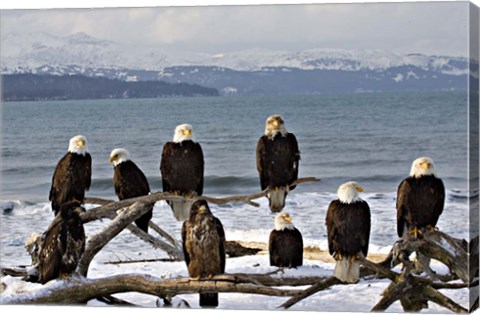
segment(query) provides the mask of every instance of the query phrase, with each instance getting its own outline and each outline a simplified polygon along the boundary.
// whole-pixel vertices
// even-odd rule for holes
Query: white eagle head
[[[413,177],[418,178],[425,175],[432,175],[436,177],[437,175],[434,163],[432,159],[428,157],[420,157],[413,161],[409,175]]]
[[[293,225],[291,216],[286,212],[280,212],[275,218],[275,230],[280,231],[286,229],[294,229],[294,225]]]
[[[343,184],[339,186],[337,193],[338,199],[343,203],[350,204],[362,200],[359,195],[360,192],[363,192],[363,188],[356,182],[355,181],[351,181]]]
[[[266,121],[265,128],[265,135],[270,138],[271,138],[275,137],[277,133],[281,133],[283,135],[287,134],[287,130],[285,129],[283,117],[280,115],[276,114],[268,117]]]
[[[115,166],[119,165],[119,164],[127,161],[130,160],[130,155],[128,151],[122,148],[114,148],[110,154],[109,159],[109,163],[114,165]]]
[[[69,140],[69,143],[68,152],[84,155],[88,152],[87,141],[86,137],[82,135],[78,135],[73,137]]]
[[[195,141],[195,139],[192,126],[189,124],[180,124],[182,125],[178,125],[175,129],[173,140],[175,143],[179,143],[185,140],[190,140]]]

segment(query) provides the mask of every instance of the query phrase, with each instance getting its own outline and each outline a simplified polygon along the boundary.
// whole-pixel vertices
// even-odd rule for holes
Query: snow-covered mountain
[[[426,80],[442,78],[448,78],[455,81],[461,78],[461,82],[449,86],[444,79],[437,89],[458,89],[458,84],[462,85],[469,73],[469,60],[463,57],[431,56],[419,54],[404,55],[377,50],[314,49],[294,52],[253,49],[236,52],[211,54],[180,51],[157,47],[129,45],[95,38],[84,33],[63,37],[38,32],[23,34],[8,33],[1,37],[1,74],[25,73],[50,74],[64,75],[69,74],[82,74],[90,76],[101,76],[133,81],[146,79],[196,83],[214,87],[222,91],[239,91],[239,86],[249,85],[244,80],[251,79],[251,74],[268,73],[267,78],[276,73],[285,77],[286,72],[294,72],[301,81],[302,75],[308,75],[312,72],[325,74],[325,71],[339,72],[351,77],[355,72],[356,80],[363,78],[371,81],[388,80],[398,85],[409,80]],[[372,90],[368,83],[365,87],[359,86],[352,88]],[[221,77],[222,73],[229,73],[230,77]],[[316,93],[310,90],[300,92]]]
[[[134,70],[160,70],[168,67],[179,66],[215,66],[240,71],[255,71],[267,67],[279,67],[294,68],[306,70],[341,70],[348,71],[371,70],[381,70],[389,68],[410,65],[426,70],[434,70],[446,74],[461,75],[467,73],[467,59],[441,56],[427,56],[419,54],[404,55],[375,50],[361,50],[315,49],[297,52],[254,49],[231,53],[207,54],[168,50],[160,47],[143,47],[121,44],[110,41],[97,39],[84,33],[79,33],[65,37],[60,37],[38,32],[23,34],[8,33],[1,38],[2,54],[1,66],[7,73],[19,69],[27,69],[34,70],[46,65],[59,68],[75,65],[81,68],[91,67],[102,68],[122,68]]]

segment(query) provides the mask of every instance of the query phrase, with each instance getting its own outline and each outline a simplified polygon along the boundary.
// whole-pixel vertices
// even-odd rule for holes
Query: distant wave
[[[473,191],[465,190],[453,189],[447,191],[447,198],[452,201],[457,200],[477,199],[479,198],[479,190],[477,189],[471,190]]]
[[[2,214],[7,215],[13,213],[14,209],[17,214],[19,209],[21,213],[25,215],[32,215],[40,211],[44,211],[46,207],[50,209],[50,203],[38,203],[26,201],[18,200],[2,200],[0,203],[0,210]]]
[[[398,185],[401,181],[398,176],[390,175],[378,175],[374,176],[362,176],[354,178],[345,176],[318,176],[322,181],[315,183],[307,183],[303,185],[299,185],[292,193],[313,193],[330,194],[335,197],[338,186],[343,183],[349,181],[354,180],[358,182],[364,187],[365,191],[362,195],[371,199],[395,198]],[[206,176],[204,183],[204,195],[220,196],[257,193],[261,190],[258,177],[248,176]],[[108,177],[94,178],[87,196],[91,196],[115,199],[115,194],[113,180],[110,176]],[[47,199],[51,183],[43,180],[42,182],[31,181],[27,186],[29,195],[35,197],[34,200],[42,201]],[[478,198],[479,194],[478,190],[474,190],[471,194],[467,189],[447,189],[447,199],[453,201],[457,200],[461,202],[470,198]],[[162,191],[162,181],[160,176],[152,176],[148,178],[152,192],[158,191]],[[9,204],[2,204],[0,210],[9,208]],[[8,183],[4,183],[4,189],[9,189]],[[24,191],[18,191],[12,191],[24,195]]]
[[[232,191],[241,191],[250,188],[260,189],[260,187],[258,178],[249,177],[227,176],[206,176],[204,180],[204,190],[213,193],[218,194],[229,193]],[[91,191],[110,192],[114,192],[114,186],[112,178],[97,178],[92,180]],[[162,184],[160,176],[158,177],[149,177],[148,180],[152,191],[162,191]]]

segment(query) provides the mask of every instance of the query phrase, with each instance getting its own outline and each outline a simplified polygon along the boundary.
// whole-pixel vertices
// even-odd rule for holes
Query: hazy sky
[[[97,8],[92,9],[2,10],[2,33],[43,31],[56,35],[68,35],[79,32],[84,32],[93,36],[118,42],[157,46],[165,46],[203,52],[216,53],[255,48],[290,50],[300,50],[314,48],[377,49],[405,53],[418,53],[465,56],[467,52],[468,37],[468,2],[405,2],[403,3],[379,3],[264,5],[211,6],[189,7]]]

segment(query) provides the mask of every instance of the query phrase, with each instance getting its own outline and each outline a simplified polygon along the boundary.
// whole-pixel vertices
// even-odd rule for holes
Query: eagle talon
[[[409,234],[413,236],[414,239],[417,239],[419,235],[421,235],[422,234],[420,229],[415,226],[410,229]]]

